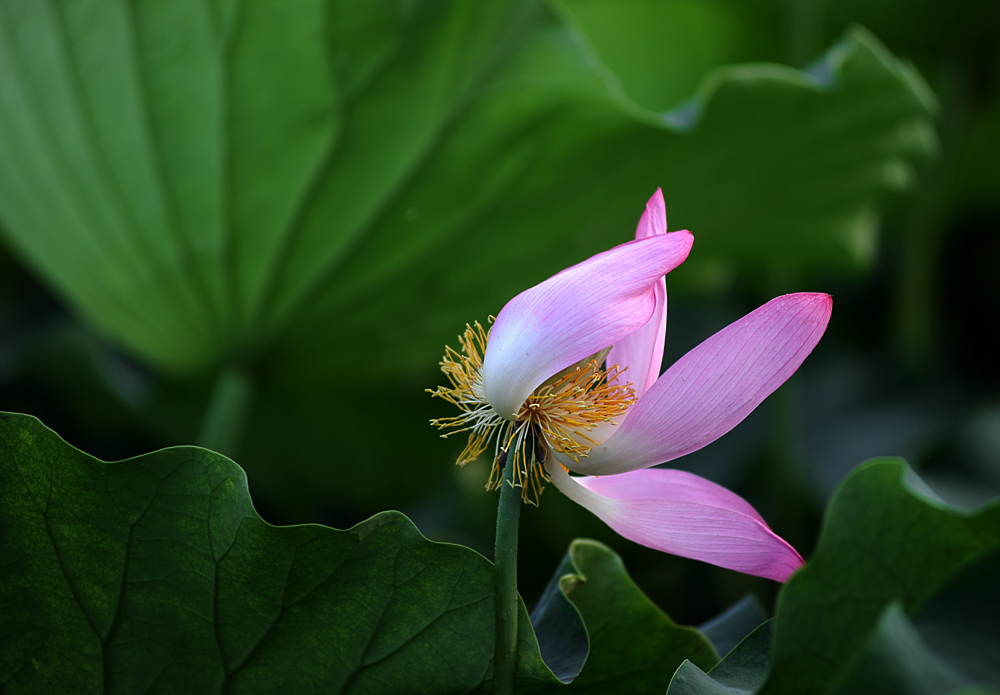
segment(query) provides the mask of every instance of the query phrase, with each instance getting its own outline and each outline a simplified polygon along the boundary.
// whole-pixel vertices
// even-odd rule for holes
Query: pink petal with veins
[[[804,563],[798,553],[786,542],[774,533],[745,500],[716,484],[688,473],[662,469],[652,469],[596,478],[572,478],[556,463],[548,463],[546,469],[552,482],[566,495],[592,512],[625,538],[654,549],[745,573],[783,582]]]
[[[734,427],[796,371],[821,338],[831,315],[832,301],[828,294],[800,293],[778,297],[725,328],[696,347],[669,368],[629,411],[624,421],[606,440],[578,462],[563,462],[578,473],[601,475],[617,474],[649,467],[685,455],[710,443]]]

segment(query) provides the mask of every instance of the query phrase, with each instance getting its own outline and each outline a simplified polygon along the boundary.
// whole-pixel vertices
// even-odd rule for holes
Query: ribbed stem
[[[495,695],[511,695],[514,691],[517,661],[518,597],[516,584],[517,576],[517,557],[518,527],[521,504],[521,490],[512,486],[515,455],[512,450],[504,467],[497,516],[495,551],[496,595],[496,626],[493,691]],[[525,452],[534,452],[534,442],[530,437],[524,442]]]

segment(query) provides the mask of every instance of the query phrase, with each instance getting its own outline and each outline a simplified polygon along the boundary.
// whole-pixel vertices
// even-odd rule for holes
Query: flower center
[[[501,485],[504,465],[513,465],[513,486],[522,488],[522,499],[536,504],[544,486],[545,476],[542,464],[552,453],[562,454],[576,461],[600,443],[589,436],[597,425],[608,422],[624,413],[637,399],[630,383],[620,384],[619,378],[623,372],[615,365],[605,370],[602,365],[606,351],[587,358],[560,373],[536,389],[521,406],[514,421],[507,421],[486,401],[482,378],[482,365],[489,334],[477,321],[459,337],[461,352],[448,347],[440,366],[451,385],[427,391],[455,405],[463,412],[459,415],[435,419],[430,424],[447,431],[442,437],[463,432],[469,432],[468,442],[456,462],[461,466],[479,457],[502,426],[503,432],[496,440],[493,466],[487,488],[494,489]]]

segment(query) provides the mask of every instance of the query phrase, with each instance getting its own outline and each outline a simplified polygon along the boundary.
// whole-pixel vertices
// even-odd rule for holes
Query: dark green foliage
[[[4,559],[0,572],[1,636],[0,683],[9,693],[272,693],[279,690],[300,693],[466,692],[492,676],[493,628],[493,568],[486,559],[465,547],[427,542],[404,515],[388,511],[343,532],[316,525],[276,527],[264,523],[252,508],[243,472],[227,458],[196,447],[178,447],[115,463],[103,463],[74,449],[31,417],[6,414],[0,422],[0,552]],[[554,680],[542,663],[522,605],[520,678],[535,683]]]
[[[899,460],[884,459],[861,466],[840,485],[827,510],[819,546],[802,570],[790,579],[779,596],[775,618],[759,628],[707,674],[691,663],[681,666],[670,685],[669,695],[730,695],[760,693],[896,693],[910,695],[1000,691],[1000,676],[996,663],[996,627],[1000,612],[996,591],[1000,576],[1000,503],[995,503],[969,514],[926,496],[924,484]]]
[[[719,660],[709,641],[694,628],[678,626],[645,596],[628,575],[619,557],[602,544],[592,540],[578,539],[572,543],[562,564],[556,572],[543,600],[549,612],[557,614],[551,625],[537,631],[542,653],[546,655],[545,639],[552,639],[557,629],[573,631],[573,615],[578,612],[586,628],[586,634],[573,636],[577,651],[589,634],[590,651],[582,672],[570,686],[570,691],[597,694],[615,691],[634,693],[659,693],[682,661],[689,660],[706,668]]]
[[[868,463],[848,477],[830,500],[816,553],[782,590],[776,612],[773,675],[763,693],[796,693],[825,692],[848,661],[855,657],[891,602],[898,602],[908,614],[918,610],[943,584],[1000,545],[1000,504],[995,503],[977,513],[966,513],[929,498],[905,482],[910,470],[900,461],[885,460]]]
[[[198,447],[178,447],[115,463],[104,463],[73,448],[32,417],[5,413],[0,420],[0,595],[0,684],[10,693],[271,692],[286,689],[299,693],[465,692],[491,689],[494,630],[494,577],[492,564],[466,547],[428,542],[404,515],[387,511],[344,532],[317,525],[274,527],[260,520],[252,506],[242,470],[227,458]],[[583,637],[574,644],[575,672],[553,664],[561,679],[572,681],[584,659],[589,667],[573,688],[596,693],[620,681],[641,692],[665,682],[685,658],[706,666],[717,659],[707,640],[692,628],[678,627],[643,595],[628,576],[616,554],[597,542],[575,541],[555,578],[559,598],[557,628]],[[518,682],[524,689],[563,688],[542,660],[528,617],[520,604]],[[587,659],[587,631],[595,651]]]

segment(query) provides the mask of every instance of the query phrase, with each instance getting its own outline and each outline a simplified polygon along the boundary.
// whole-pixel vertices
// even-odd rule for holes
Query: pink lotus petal
[[[663,199],[662,189],[657,188],[656,192],[651,197],[647,203],[645,210],[639,221],[635,237],[637,240],[646,238],[657,235],[662,235],[667,233],[667,224],[664,197]]]
[[[627,371],[622,378],[633,383],[637,396],[641,396],[658,378],[661,371],[667,318],[667,300],[665,279],[660,279],[655,286],[656,307],[648,322],[636,331],[616,342],[607,359],[608,366],[615,365]],[[636,240],[667,234],[665,207],[662,191],[659,187],[648,202],[637,228]]]
[[[696,347],[668,369],[630,410],[627,417],[610,437],[578,462],[563,461],[576,472],[603,475],[633,471],[677,458],[707,445],[733,428],[794,373],[821,338],[831,315],[832,301],[828,294],[800,293],[778,297],[725,328]]]
[[[784,582],[804,562],[790,545],[771,531],[750,505],[733,493],[709,481],[676,471],[653,469],[597,478],[572,478],[555,462],[545,466],[552,482],[566,495],[592,512],[622,536],[647,547],[745,573]]]
[[[694,240],[689,232],[682,231],[629,242],[592,257],[523,292],[507,303],[494,322],[482,368],[484,395],[495,411],[506,417],[513,417],[529,394],[553,374],[607,347],[646,324],[656,308],[655,284],[668,272],[684,261]]]
[[[625,474],[575,478],[574,480],[595,493],[615,499],[630,499],[651,498],[723,507],[736,511],[765,523],[753,507],[738,495],[715,483],[689,472],[670,469],[651,468]]]
[[[662,365],[667,317],[667,298],[665,281],[662,277],[654,286],[655,307],[652,315],[645,325],[615,343],[607,358],[607,366],[616,365],[626,372],[619,378],[625,382],[632,382],[636,395],[641,397],[658,379]]]

